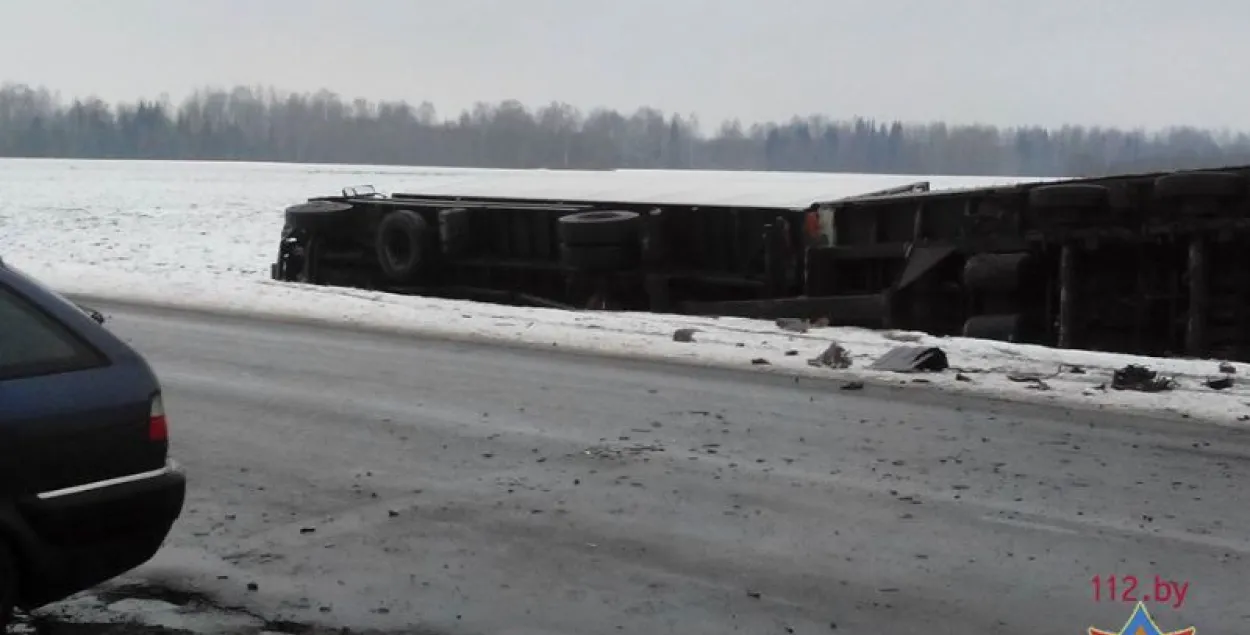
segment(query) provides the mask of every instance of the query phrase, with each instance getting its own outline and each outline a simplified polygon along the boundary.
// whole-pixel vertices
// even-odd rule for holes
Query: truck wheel
[[[15,602],[17,598],[19,586],[19,571],[16,562],[10,549],[4,541],[0,538],[0,633],[10,623]]]
[[[597,246],[633,244],[639,241],[641,222],[641,217],[637,213],[619,210],[603,210],[577,213],[561,217],[557,220],[557,231],[561,243],[570,246]]]
[[[963,285],[967,290],[977,292],[1013,292],[1020,288],[1034,261],[1027,251],[1001,254],[975,254],[966,261],[963,273]]]
[[[566,245],[561,248],[562,263],[566,266],[577,270],[594,271],[609,271],[630,269],[637,264],[639,260],[636,246],[607,245],[591,246],[572,246]]]
[[[379,224],[375,240],[378,260],[383,273],[391,282],[404,282],[410,280],[419,272],[425,261],[425,249],[428,233],[428,225],[420,215],[410,210],[396,210],[385,216]]]
[[[1109,192],[1107,188],[1100,185],[1073,183],[1040,186],[1030,189],[1028,193],[1029,206],[1035,209],[1080,209],[1097,208],[1105,206],[1109,199]]]
[[[318,230],[345,218],[353,208],[350,204],[328,201],[311,201],[306,203],[291,206],[285,209],[285,222],[289,227],[310,230]]]
[[[1245,192],[1245,181],[1240,175],[1227,172],[1181,172],[1160,176],[1154,180],[1154,194],[1156,198],[1163,199],[1190,198],[1238,198]]]

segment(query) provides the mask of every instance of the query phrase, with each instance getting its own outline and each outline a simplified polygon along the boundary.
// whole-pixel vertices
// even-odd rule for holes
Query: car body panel
[[[41,344],[0,338],[0,353],[8,352],[8,358],[0,357],[0,535],[16,550],[23,576],[19,605],[29,609],[57,600],[126,572],[148,560],[160,547],[183,506],[187,481],[181,468],[168,459],[168,441],[150,436],[151,401],[160,395],[160,383],[144,358],[81,308],[26,275],[0,262],[0,311],[10,310],[8,323],[0,312],[0,325],[38,323],[57,332],[37,350],[56,350],[46,363],[33,352]],[[38,340],[44,330],[31,328],[31,339]]]

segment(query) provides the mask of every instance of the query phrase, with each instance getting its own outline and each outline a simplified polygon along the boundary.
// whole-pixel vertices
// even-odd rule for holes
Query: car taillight
[[[159,442],[168,440],[168,429],[166,416],[163,404],[162,396],[158,393],[151,400],[150,412],[148,433],[150,441]]]

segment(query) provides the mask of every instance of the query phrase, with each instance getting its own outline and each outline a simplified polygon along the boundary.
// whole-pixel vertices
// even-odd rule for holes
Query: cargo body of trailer
[[[766,318],[826,319],[833,325],[899,329],[1094,350],[1250,360],[1250,166],[1069,180],[933,192],[925,182],[799,208],[406,194],[383,195],[351,190],[288,208],[274,279],[376,289],[390,292],[573,309],[605,309]]]

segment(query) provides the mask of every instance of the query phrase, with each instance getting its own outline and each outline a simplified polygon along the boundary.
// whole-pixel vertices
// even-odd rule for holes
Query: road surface
[[[1201,632],[1247,632],[1250,621],[1243,576],[1250,568],[1250,441],[1245,433],[1189,420],[1150,420],[943,396],[918,386],[843,391],[834,383],[582,357],[551,351],[516,350],[169,311],[105,306],[111,328],[145,352],[164,383],[174,452],[190,471],[189,505],[163,553],[122,582],[190,609],[217,606],[279,632],[306,632],[308,625],[394,632],[514,634],[683,633],[1084,633],[1090,625],[1118,632],[1133,604],[1094,598],[1093,576],[1137,576],[1136,597],[1155,594],[1155,576],[1187,584],[1184,601],[1149,605],[1164,632],[1194,625]]]

